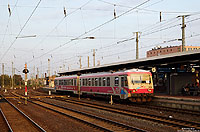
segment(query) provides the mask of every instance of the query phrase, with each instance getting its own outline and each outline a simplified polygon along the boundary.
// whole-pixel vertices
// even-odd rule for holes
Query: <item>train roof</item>
[[[87,76],[88,77],[98,76],[102,76],[106,75],[104,76],[115,75],[124,75],[131,72],[140,73],[144,73],[144,72],[148,73],[150,71],[139,69],[130,69],[128,70],[123,70],[115,72],[111,71],[112,72],[101,72],[97,73],[83,74],[79,77],[81,78],[82,77],[86,77]],[[70,76],[63,76],[55,78],[57,79],[63,79],[64,78],[73,79],[77,77],[77,75],[72,75]]]

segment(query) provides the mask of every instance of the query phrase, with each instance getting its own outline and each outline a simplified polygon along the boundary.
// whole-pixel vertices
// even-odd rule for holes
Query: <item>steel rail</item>
[[[116,126],[117,124],[117,126],[125,129],[130,130],[137,132],[148,132],[145,130],[141,129],[131,126],[121,123],[111,120],[104,118],[94,115],[93,115],[83,112],[73,109],[62,106],[61,106],[54,104],[39,100],[36,101],[38,101],[60,108],[71,111],[77,113],[93,118],[100,120],[105,122],[114,124]],[[107,131],[112,132],[112,130],[110,130],[104,127],[94,124],[90,122],[85,121],[85,120],[74,117],[58,111],[47,107],[36,103],[30,100],[29,101],[31,102],[42,107],[53,111],[64,115],[68,116],[72,118],[83,122],[91,125],[100,129],[104,131]]]
[[[0,111],[7,125],[9,129],[9,132],[13,132],[13,131],[6,117],[0,107]]]
[[[25,119],[27,119],[37,128],[41,131],[43,132],[47,132],[45,130],[34,121],[32,119],[19,109],[13,104],[5,98],[2,98],[7,102],[20,113],[24,116],[27,118]]]
[[[70,102],[68,101],[72,101],[68,99],[66,100],[64,100],[70,103],[72,103],[85,106],[93,108],[95,108],[108,111],[116,113],[125,115],[135,117],[133,118],[138,118],[147,120],[151,120],[151,121],[160,123],[165,124],[176,127],[183,128],[187,127],[191,127],[191,125],[197,126],[195,128],[199,129],[200,123],[193,122],[191,121],[187,121],[171,118],[169,118],[161,116],[153,115],[140,112],[136,112],[134,111],[128,110],[117,108],[117,111],[115,108],[107,106],[100,105],[98,104],[94,104],[87,102],[87,103],[82,101],[78,101],[72,100],[76,102]],[[83,104],[81,104],[77,102],[85,103]],[[173,122],[168,122],[171,121]],[[177,124],[180,123],[182,124]],[[89,104],[91,105],[88,105]],[[99,108],[100,107],[102,108]]]

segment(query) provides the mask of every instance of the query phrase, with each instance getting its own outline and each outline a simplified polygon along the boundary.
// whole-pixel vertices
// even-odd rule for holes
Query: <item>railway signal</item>
[[[29,70],[27,68],[27,64],[25,62],[25,70],[24,68],[23,73],[25,73],[25,96],[27,96],[27,73],[29,73]]]

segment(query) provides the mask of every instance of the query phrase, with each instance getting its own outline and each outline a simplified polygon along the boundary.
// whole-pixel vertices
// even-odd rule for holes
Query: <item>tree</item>
[[[21,75],[16,75],[15,73],[14,78],[14,85],[17,85],[18,86],[22,84],[22,79]]]
[[[2,88],[3,82],[2,83],[3,80],[3,76],[4,76],[4,86],[6,87],[11,86],[12,77],[8,75],[7,75],[1,75],[0,78],[0,85]],[[21,76],[22,75],[16,75],[15,73],[14,78],[14,84],[15,86],[18,85],[16,86],[22,85],[23,80]]]
[[[0,77],[0,84],[2,87],[3,76],[4,76],[4,86],[7,87],[5,86],[10,86],[10,84],[11,78],[7,75],[2,75]]]

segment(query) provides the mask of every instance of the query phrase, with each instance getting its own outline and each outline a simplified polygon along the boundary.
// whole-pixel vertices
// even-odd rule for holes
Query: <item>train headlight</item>
[[[136,92],[136,90],[131,91],[134,92]]]
[[[150,92],[153,90],[149,89],[147,90]]]

